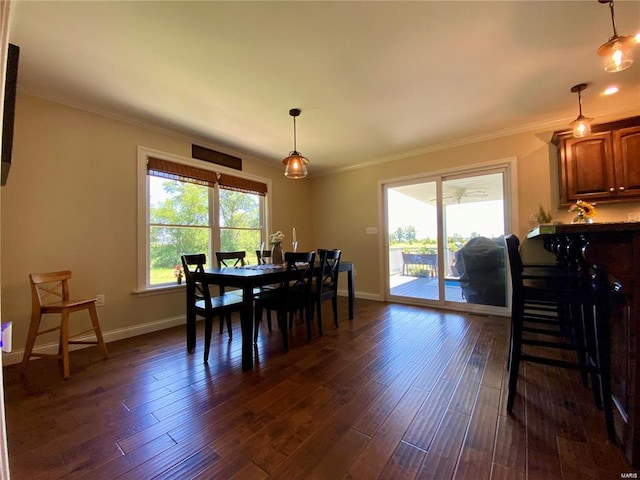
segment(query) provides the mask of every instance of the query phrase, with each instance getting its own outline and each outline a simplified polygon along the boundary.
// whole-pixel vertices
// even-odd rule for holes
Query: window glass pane
[[[255,194],[250,194],[221,188],[219,193],[220,203],[220,227],[258,229],[260,228],[260,196]]]
[[[220,233],[221,237],[221,251],[246,251],[246,256],[245,261],[249,264],[257,264],[257,258],[255,252],[260,249],[261,238],[261,234],[260,230],[237,230],[221,229]]]
[[[504,220],[505,216],[504,181],[502,172],[482,175],[473,175],[443,181],[443,193],[445,229],[447,241],[447,277],[452,285],[457,285],[460,289],[446,289],[446,300],[459,301],[460,292],[465,303],[501,306],[507,306],[506,271],[506,254],[503,237],[505,230]]]
[[[149,176],[150,188],[150,224],[155,225],[187,225],[208,226],[209,220],[208,187],[189,183]]]
[[[182,264],[180,258],[181,254],[204,253],[209,252],[210,234],[210,229],[199,227],[173,227],[151,226],[150,231],[150,284],[153,285],[176,282],[175,269]]]
[[[235,251],[242,250],[247,252],[246,262],[250,264],[257,264],[255,251],[260,249],[261,237],[261,196],[253,194],[220,188],[219,193],[220,210],[219,214],[220,234],[220,250],[225,251]]]

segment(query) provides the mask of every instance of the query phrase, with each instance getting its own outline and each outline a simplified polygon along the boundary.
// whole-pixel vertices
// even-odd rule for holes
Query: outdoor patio
[[[436,300],[438,299],[438,277],[418,277],[397,274],[390,276],[390,290],[391,295],[397,296]],[[466,301],[462,297],[462,291],[457,280],[453,280],[445,279],[445,298],[447,301],[462,302]]]

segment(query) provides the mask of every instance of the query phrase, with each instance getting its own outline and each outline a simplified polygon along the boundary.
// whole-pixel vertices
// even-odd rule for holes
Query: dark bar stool
[[[512,412],[516,394],[520,363],[524,361],[577,370],[582,373],[584,384],[590,375],[596,405],[603,409],[608,436],[614,443],[613,405],[611,394],[610,361],[610,327],[609,323],[610,295],[605,289],[592,289],[590,282],[583,283],[583,279],[564,268],[532,269],[533,273],[523,267],[519,251],[520,240],[514,235],[506,235],[505,240],[510,266],[513,292],[512,304],[507,413]],[[576,361],[565,360],[557,351],[574,352]],[[537,347],[534,353],[527,346]]]

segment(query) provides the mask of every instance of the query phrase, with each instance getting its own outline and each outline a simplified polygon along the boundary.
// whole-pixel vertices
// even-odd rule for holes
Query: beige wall
[[[138,296],[132,293],[136,287],[136,146],[142,146],[189,158],[191,140],[115,120],[19,93],[16,113],[14,161],[7,185],[1,189],[2,320],[14,322],[14,349],[18,358],[24,346],[30,313],[29,273],[65,269],[73,270],[72,290],[78,297],[106,293],[106,306],[100,309],[101,322],[108,340],[181,321],[184,314],[184,295],[182,291],[162,295]],[[281,167],[244,156],[244,171],[272,179],[271,231],[282,230],[286,235],[285,243],[291,241],[291,227],[296,226],[301,251],[320,247],[344,249],[344,258],[356,262],[356,294],[363,298],[381,298],[379,235],[366,235],[366,227],[379,227],[379,181],[517,156],[518,180],[519,222],[514,231],[523,237],[530,227],[528,219],[541,203],[550,207],[555,190],[552,179],[555,167],[548,143],[552,132],[545,131],[510,136],[302,181],[292,181],[285,178]],[[640,211],[640,203],[612,207],[601,205],[597,221],[625,221],[627,211]],[[556,220],[568,222],[572,216],[564,209],[552,211]]]

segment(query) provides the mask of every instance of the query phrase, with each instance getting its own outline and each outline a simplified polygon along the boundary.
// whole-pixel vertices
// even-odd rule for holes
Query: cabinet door
[[[640,127],[631,127],[618,130],[613,133],[616,184],[617,195],[621,197],[640,196]]]
[[[615,195],[616,189],[614,178],[613,154],[612,135],[610,131],[605,133],[595,134],[585,138],[570,138],[565,140],[564,147],[564,168],[565,182],[564,188],[565,194],[564,203],[569,203],[579,199],[587,201],[596,201],[600,199],[610,199],[612,195]]]

